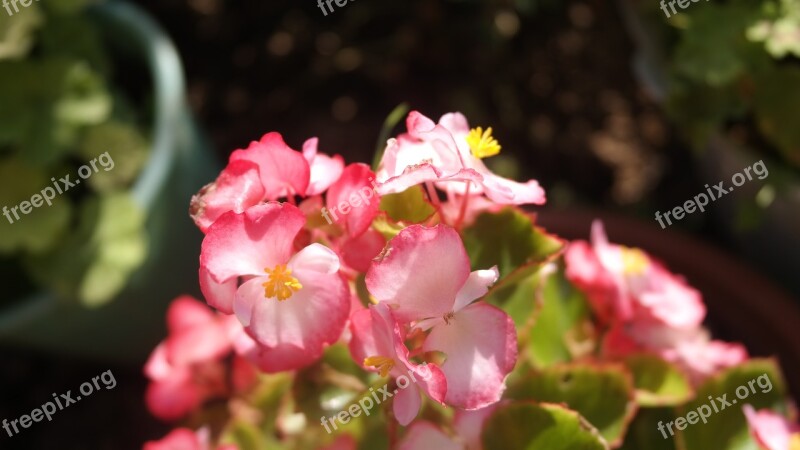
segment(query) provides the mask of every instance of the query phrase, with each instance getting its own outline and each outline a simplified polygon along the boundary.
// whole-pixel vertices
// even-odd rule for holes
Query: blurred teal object
[[[185,85],[181,63],[176,49],[167,36],[148,14],[132,4],[121,2],[110,2],[93,7],[91,13],[98,24],[114,59],[126,58],[146,65],[152,77],[154,105],[154,121],[151,139],[153,147],[149,160],[132,187],[132,196],[147,214],[147,231],[150,239],[148,259],[131,279],[128,285],[116,299],[101,307],[89,309],[78,304],[63,302],[50,293],[39,292],[0,311],[0,341],[58,352],[116,361],[141,362],[164,335],[165,310],[169,301],[180,293],[198,294],[197,269],[201,235],[187,214],[190,196],[215,176],[217,169],[212,153],[193,120],[185,98]]]

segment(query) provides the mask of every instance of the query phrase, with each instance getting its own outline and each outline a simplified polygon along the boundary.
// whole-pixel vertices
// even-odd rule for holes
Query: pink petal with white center
[[[483,191],[486,196],[493,201],[499,204],[508,205],[518,205],[529,204],[542,205],[546,203],[546,197],[544,189],[534,180],[530,180],[524,183],[521,183],[501,177],[490,172],[482,173],[483,181]]]
[[[207,269],[201,266],[199,270],[199,278],[201,291],[208,304],[224,314],[233,314],[233,303],[238,284],[238,278],[234,277],[223,283],[217,283],[210,274]]]
[[[344,168],[344,159],[339,155],[329,156],[318,152],[318,138],[311,138],[306,141],[303,146],[303,155],[310,167],[310,181],[307,189],[304,195],[309,196],[322,194],[326,190],[335,182],[340,178]]]
[[[248,160],[258,165],[261,181],[265,191],[264,195],[267,200],[276,200],[283,197],[305,194],[308,188],[310,177],[310,167],[303,154],[292,149],[286,144],[279,133],[272,132],[264,135],[259,142],[252,142],[246,150],[235,150],[230,157],[230,162],[242,160]]]
[[[191,199],[190,214],[198,227],[205,233],[214,221],[223,214],[229,211],[240,213],[249,207],[257,204],[264,199],[265,191],[260,178],[258,167],[255,163],[245,160],[231,161],[228,166],[221,172],[216,181],[205,186]]]
[[[478,270],[471,272],[466,282],[458,292],[454,306],[452,311],[457,312],[476,300],[484,296],[492,285],[499,279],[499,272],[497,266],[487,270]]]
[[[315,272],[325,275],[329,275],[337,273],[340,267],[340,263],[338,255],[331,249],[319,243],[314,243],[309,245],[293,256],[288,265],[293,272]]]
[[[757,411],[750,405],[746,404],[742,408],[747,420],[751,434],[761,448],[767,450],[795,450],[790,447],[790,442],[793,434],[800,433],[800,426],[793,424],[782,416],[766,409]],[[800,438],[796,438],[799,442]]]
[[[350,236],[358,236],[369,228],[378,211],[380,199],[373,186],[375,175],[366,164],[357,163],[346,166],[341,176],[329,189],[326,198],[327,208],[335,222],[341,224]]]
[[[370,229],[356,237],[348,240],[342,244],[340,251],[344,264],[353,269],[359,272],[367,272],[373,259],[378,256],[386,244],[386,239],[380,232]]]
[[[402,323],[406,323],[432,317],[441,316],[452,311],[458,293],[464,285],[470,275],[470,263],[461,239],[457,232],[452,228],[440,225],[430,228],[419,225],[414,225],[404,229],[388,243],[386,249],[373,263],[366,275],[366,283],[369,291],[375,298],[392,306],[395,317]]]
[[[320,244],[312,244],[292,258],[287,265],[293,275],[303,287],[282,302],[274,298],[265,298],[264,283],[267,277],[257,277],[244,283],[237,292],[234,309],[238,317],[249,333],[260,344],[249,356],[264,370],[271,372],[294,369],[308,365],[318,359],[325,345],[335,342],[340,336],[345,325],[350,308],[350,294],[347,284],[338,273],[338,257],[330,250]]]
[[[498,405],[502,404],[509,401],[504,401],[487,407],[476,410],[469,411],[463,410],[456,410],[454,415],[453,426],[457,434],[465,441],[467,449],[472,450],[483,450],[481,436],[484,423],[489,416],[494,412]]]
[[[439,124],[445,128],[457,137],[464,137],[468,135],[470,129],[467,118],[460,112],[456,112],[452,113],[448,113],[442,116],[439,121]]]
[[[249,208],[241,214],[229,212],[220,217],[210,228],[201,245],[200,264],[217,283],[224,283],[237,276],[262,276],[266,268],[271,268],[288,260],[292,251],[294,238],[304,225],[305,218],[298,208],[292,205],[271,202]]]
[[[514,367],[517,356],[517,333],[512,320],[505,312],[491,305],[483,303],[475,303],[461,310],[446,323],[440,323],[432,329],[423,346],[424,351],[440,351],[445,353],[446,359],[441,368],[447,378],[447,394],[445,400],[446,404],[466,409],[477,409],[485,407],[499,400],[505,388],[505,378]]]
[[[452,132],[440,124],[436,124],[431,120],[417,111],[411,111],[408,116],[406,122],[409,137],[432,146],[436,157],[433,162],[446,173],[452,173],[466,167],[464,159],[459,151],[455,137]],[[405,136],[401,136],[398,140],[403,144]]]
[[[389,178],[382,182],[376,189],[379,194],[384,195],[395,193],[400,193],[413,186],[429,182],[445,183],[450,182],[459,183],[468,182],[481,183],[484,179],[479,173],[471,169],[461,169],[455,172],[448,174],[443,174],[439,169],[428,163],[425,163],[414,166],[408,166],[401,174]]]
[[[405,426],[412,422],[418,415],[421,405],[421,399],[419,389],[413,383],[408,385],[404,390],[399,388],[393,398],[393,412],[399,424]]]
[[[431,423],[426,421],[417,421],[409,428],[407,433],[399,444],[398,450],[467,450],[465,446],[456,442],[437,427]]]

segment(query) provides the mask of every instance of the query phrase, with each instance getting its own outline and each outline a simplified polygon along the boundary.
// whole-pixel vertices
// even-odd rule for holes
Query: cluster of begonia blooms
[[[536,295],[523,299],[523,312],[503,304],[490,294],[517,286],[521,278],[543,280],[555,271],[564,270],[567,279],[585,294],[594,335],[601,336],[595,352],[574,352],[570,364],[595,364],[641,354],[656,355],[697,386],[727,368],[748,362],[742,346],[710,340],[702,324],[706,312],[699,292],[642,251],[609,243],[599,222],[592,228],[592,243],[562,241],[531,225],[533,218],[519,207],[545,204],[545,193],[535,180],[520,183],[494,174],[483,161],[502,150],[491,128],[471,128],[461,113],[449,113],[436,122],[414,111],[406,119],[407,132],[389,140],[376,170],[362,163],[345,164],[342,157],[319,153],[317,138],[308,139],[297,152],[274,132],[233,153],[221,174],[191,199],[190,215],[205,236],[200,250],[199,285],[207,306],[187,296],[176,299],[167,311],[168,338],[154,350],[144,369],[150,383],[145,400],[154,416],[169,421],[183,420],[189,428],[178,428],[160,441],[147,442],[145,449],[239,449],[243,428],[256,429],[273,448],[355,449],[370,426],[348,426],[343,419],[329,436],[304,407],[337,412],[327,388],[360,391],[345,398],[352,404],[382,385],[395,386],[393,398],[360,420],[383,420],[392,449],[480,449],[496,438],[482,436],[502,424],[491,419],[518,400],[504,396],[512,371],[519,370],[519,379],[544,368],[524,357],[530,344],[522,327],[536,327]],[[747,411],[754,432],[777,427],[771,413]],[[480,224],[483,217],[506,217],[529,225],[496,230]],[[512,233],[536,248],[545,240],[559,244],[540,259],[532,256],[543,251],[508,242]],[[587,437],[601,449],[619,445],[623,437],[608,438],[603,428]],[[540,413],[561,414],[570,404],[542,406]],[[346,350],[357,370],[343,363],[335,349]],[[757,438],[765,449],[789,450],[768,440]],[[638,406],[632,399],[624,414],[628,424]],[[415,373],[414,382],[401,387],[398,378]],[[321,394],[312,403],[306,390]],[[619,378],[630,385],[628,373]]]

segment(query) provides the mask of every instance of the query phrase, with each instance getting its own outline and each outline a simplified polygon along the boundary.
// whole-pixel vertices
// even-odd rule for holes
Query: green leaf
[[[664,425],[675,419],[675,414],[673,408],[649,408],[647,409],[640,409],[630,426],[626,434],[625,441],[620,450],[676,450],[677,442],[677,437],[670,436]],[[664,431],[659,430],[659,424]]]
[[[51,186],[51,182],[43,171],[28,166],[14,159],[0,161],[0,208],[7,208],[0,217],[0,253],[5,254],[19,252],[41,253],[51,248],[66,233],[71,214],[71,203],[67,196],[56,196],[57,190],[50,188],[54,197],[48,206],[42,196],[42,190]],[[30,203],[33,196],[39,196],[34,201],[43,203],[36,209]],[[19,206],[23,202],[27,202],[29,214],[25,214]]]
[[[224,431],[220,439],[220,444],[235,444],[238,450],[268,450],[269,448],[264,441],[261,432],[253,425],[243,420],[235,420]]]
[[[144,228],[145,215],[127,193],[114,193],[90,198],[82,206],[77,230],[50,252],[27,259],[26,264],[33,277],[42,284],[48,286],[64,298],[77,299],[87,306],[95,307],[106,303],[125,287],[130,276],[146,258],[147,240]]]
[[[387,241],[391,240],[394,237],[402,231],[405,227],[387,218],[385,214],[379,214],[373,222],[372,226],[376,231],[380,232]]]
[[[757,123],[761,132],[776,145],[786,159],[792,162],[795,166],[800,167],[800,129],[796,125],[796,119],[800,102],[800,69],[792,67],[785,67],[766,73],[759,77],[756,88],[754,102]]]
[[[750,435],[742,409],[743,404],[750,404],[756,409],[767,408],[782,412],[786,407],[784,398],[785,392],[784,382],[776,363],[768,359],[755,359],[725,371],[707,381],[697,389],[696,399],[678,410],[678,414],[686,418],[679,428],[676,420],[674,427],[679,430],[683,440],[685,450],[759,450]],[[695,413],[694,424],[687,422],[689,413]],[[704,420],[697,417],[700,413],[708,417]],[[722,396],[731,405],[725,406]],[[737,389],[742,398],[737,397]]]
[[[576,364],[553,367],[529,374],[520,384],[509,389],[509,398],[564,404],[579,413],[596,428],[607,442],[613,447],[622,442],[626,429],[636,412],[633,383],[630,375],[621,366],[609,365]]]
[[[118,122],[108,122],[89,129],[84,136],[79,151],[80,158],[88,165],[91,160],[96,159],[97,172],[88,180],[93,189],[100,192],[129,187],[139,174],[148,157],[150,147],[144,136],[133,126]]]
[[[587,330],[591,330],[590,311],[583,294],[566,280],[562,268],[547,276],[541,289],[535,295],[540,306],[536,321],[529,332],[526,348],[531,362],[538,367],[547,367],[556,363],[569,361],[575,357],[593,351],[596,344]]]
[[[636,400],[640,405],[649,407],[662,406],[673,406],[681,404],[689,400],[694,394],[688,377],[675,366],[654,355],[641,354],[630,356],[625,359],[625,365],[632,371],[636,393]]]
[[[72,66],[67,74],[64,92],[62,96],[54,106],[57,120],[61,122],[78,126],[83,125],[98,125],[109,117],[112,109],[112,99],[103,79],[87,65],[83,63],[79,63]]]
[[[33,4],[12,16],[0,12],[0,60],[21,58],[26,56],[35,43],[35,32],[44,22],[43,14],[37,4]],[[7,85],[2,87],[9,88]]]
[[[512,317],[519,334],[525,333],[530,324],[532,318],[536,309],[536,296],[541,284],[541,271],[539,271],[519,280],[510,280],[506,279],[494,286],[484,298],[485,301],[501,308]]]
[[[681,35],[681,39],[675,51],[674,63],[677,70],[695,81],[714,86],[721,86],[732,82],[745,71],[750,53],[748,47],[753,45],[745,39],[745,31],[757,13],[758,5],[727,4],[720,5],[710,3],[700,8],[692,9],[688,27]]]
[[[766,17],[749,28],[746,36],[752,41],[764,43],[765,48],[774,58],[779,59],[792,55],[800,57],[800,3],[794,0],[781,0],[779,6],[772,2],[765,2],[763,6]]]
[[[422,186],[417,185],[407,189],[400,193],[386,195],[381,197],[379,210],[385,211],[390,219],[395,222],[403,222],[411,224],[420,223],[425,221],[437,211],[429,202]]]
[[[498,407],[487,420],[484,426],[481,438],[485,450],[608,450],[608,445],[593,427],[582,419],[579,414],[558,405],[523,403],[516,403]]]
[[[528,273],[534,272],[540,264],[552,257],[563,248],[564,242],[534,226],[531,218],[518,208],[508,207],[496,213],[484,213],[477,218],[474,224],[463,231],[463,239],[474,270],[489,268],[497,264],[501,277],[507,276],[517,269]]]

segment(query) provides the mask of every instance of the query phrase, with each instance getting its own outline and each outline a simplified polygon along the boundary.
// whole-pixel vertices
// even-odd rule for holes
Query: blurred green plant
[[[796,63],[800,53],[800,4],[794,0],[769,0],[762,2],[734,0],[726,3],[711,3],[686,10],[683,15],[673,17],[670,22],[674,27],[674,47],[667,49],[671,66],[670,89],[667,107],[670,115],[686,133],[693,144],[698,147],[705,146],[711,134],[724,127],[739,123],[753,130],[752,136],[744,144],[767,153],[777,155],[795,169],[800,168],[800,133],[792,123],[800,111],[800,66]]]
[[[5,301],[13,301],[30,294],[30,281],[54,292],[61,298],[91,306],[100,305],[112,299],[125,285],[131,274],[145,260],[147,239],[144,229],[144,214],[132,200],[128,191],[148,157],[149,146],[135,109],[111,82],[111,65],[97,30],[85,13],[89,0],[53,0],[34,4],[11,16],[0,14],[0,204],[12,208],[53,184],[51,180],[70,175],[75,179],[78,168],[107,151],[114,162],[113,170],[95,172],[85,183],[56,197],[50,205],[43,205],[11,224],[9,219],[0,221],[0,257],[5,264],[22,267],[30,280],[5,279],[11,286]]]

